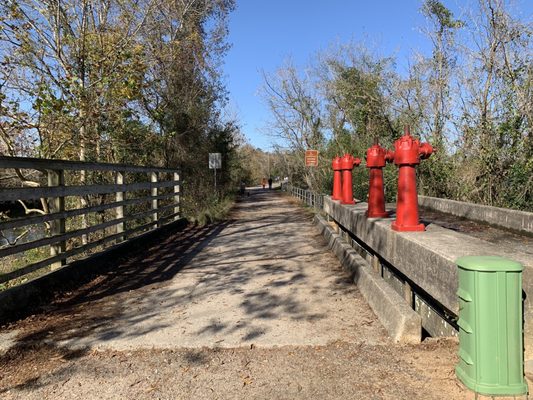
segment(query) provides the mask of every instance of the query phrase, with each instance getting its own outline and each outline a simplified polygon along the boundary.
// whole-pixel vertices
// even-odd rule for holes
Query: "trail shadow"
[[[126,292],[170,280],[212,241],[231,221],[224,222],[201,227],[189,226],[185,230],[168,235],[161,243],[151,244],[114,262],[107,263],[109,267],[106,273],[101,275],[97,285],[88,287],[69,299],[64,305],[71,305],[99,299],[108,296],[122,292]]]
[[[310,217],[293,205],[279,200],[280,193],[264,190],[242,200],[231,214],[233,218],[222,223],[201,227],[190,226],[148,242],[118,259],[106,261],[102,273],[92,281],[46,307],[35,319],[22,322],[23,332],[17,339],[13,352],[0,358],[0,366],[16,362],[32,364],[20,356],[33,348],[35,353],[52,351],[59,356],[75,358],[85,356],[92,345],[121,338],[137,338],[168,327],[172,322],[181,318],[181,312],[192,303],[211,302],[221,294],[234,296],[233,303],[243,315],[242,320],[226,320],[216,315],[194,328],[193,335],[220,336],[236,333],[245,341],[252,341],[269,332],[269,327],[264,324],[283,318],[294,321],[315,322],[328,317],[325,313],[314,309],[306,299],[298,296],[298,291],[305,288],[316,297],[332,294],[347,294],[355,290],[347,278],[339,278],[342,273],[340,267],[325,268],[319,279],[328,280],[326,286],[309,272],[308,265],[321,253],[327,251],[327,244],[322,240],[303,251],[302,247],[311,237],[300,234],[300,224],[309,222]],[[192,275],[191,284],[183,289],[178,285],[167,285],[178,273],[184,279]],[[191,365],[205,362],[192,350],[188,358]],[[20,384],[20,388],[30,388],[36,384],[29,375],[27,382]],[[52,373],[62,377],[69,372],[60,368]],[[216,251],[205,249],[216,239]],[[80,343],[82,347],[73,352],[71,343]],[[256,279],[266,283],[257,286],[249,285]],[[274,202],[277,212],[271,212]],[[219,310],[227,306],[218,304]],[[171,316],[165,319],[160,315]]]
[[[127,335],[141,336],[165,326],[161,324],[152,324],[147,327],[132,330],[128,328],[154,316],[149,314],[128,314],[123,321],[123,329],[110,325],[110,321],[123,312],[124,308],[132,305],[118,297],[115,301],[114,296],[138,290],[152,292],[155,288],[163,286],[177,274],[232,221],[226,221],[222,223],[201,227],[189,226],[183,230],[170,232],[166,237],[158,237],[117,260],[108,260],[98,267],[102,273],[90,282],[59,298],[54,302],[44,307],[35,315],[20,322],[22,332],[16,339],[14,346],[0,356],[0,366],[2,370],[20,365],[27,365],[27,370],[32,370],[35,363],[49,364],[51,359],[71,360],[86,355],[89,350],[89,346],[73,349],[62,341],[94,335],[99,341],[107,341]],[[27,379],[17,385],[3,386],[0,379],[0,393],[13,389],[21,390],[34,388],[38,381],[30,374]],[[60,368],[56,373],[63,373]]]
[[[38,343],[32,342],[21,342],[0,356],[0,369],[4,377],[0,377],[0,395],[12,390],[17,391],[34,390],[44,385],[40,381],[41,375],[48,373],[51,367],[56,369],[53,374],[62,375],[70,369],[66,366],[70,360],[74,360],[87,354],[88,349],[70,349],[42,342]],[[16,375],[14,383],[5,385],[3,378],[7,375]]]

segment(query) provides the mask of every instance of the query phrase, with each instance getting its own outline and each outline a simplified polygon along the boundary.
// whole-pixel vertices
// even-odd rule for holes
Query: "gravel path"
[[[176,232],[157,243],[152,243],[117,262],[109,272],[71,293],[66,294],[44,310],[1,331],[5,350],[0,359],[0,398],[17,399],[249,399],[454,399],[473,398],[456,381],[453,371],[457,344],[453,341],[429,340],[418,346],[401,346],[392,343],[361,295],[342,272],[340,265],[311,224],[312,215],[276,191],[253,190],[238,203],[229,220],[222,224]]]

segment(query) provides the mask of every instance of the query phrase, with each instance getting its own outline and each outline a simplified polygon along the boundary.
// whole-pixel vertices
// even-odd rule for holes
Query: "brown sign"
[[[305,155],[305,164],[307,167],[314,166],[314,167],[318,166],[318,151],[316,150],[306,150]]]

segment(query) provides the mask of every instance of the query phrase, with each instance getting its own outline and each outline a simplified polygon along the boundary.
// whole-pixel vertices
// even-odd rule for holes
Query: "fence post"
[[[47,174],[48,178],[48,186],[53,187],[64,186],[64,170],[48,170]],[[65,218],[59,218],[52,221],[50,225],[50,235],[52,236],[64,234],[66,232],[65,225]],[[51,213],[61,212],[65,211],[65,202],[64,197],[54,197],[49,199],[49,208]],[[53,257],[65,252],[66,248],[66,242],[63,240],[55,244],[50,245],[50,255]],[[52,270],[59,268],[66,264],[66,259],[62,259],[52,264],[51,265]]]
[[[174,219],[174,220],[178,220],[180,217],[179,212],[180,214],[180,184],[178,183],[178,184],[174,186],[174,201],[175,205],[174,209],[174,213],[177,214]],[[173,174],[173,178],[174,182],[178,182],[179,182],[180,178],[180,176],[178,172],[174,172]]]
[[[89,224],[89,214],[81,214],[81,228],[83,229],[88,228]],[[87,170],[80,170],[80,182],[83,186],[87,184]],[[82,195],[79,198],[80,208],[85,208],[89,206],[89,202],[87,198]],[[83,234],[81,237],[82,244],[84,245],[88,244],[88,240],[89,238],[87,234]]]
[[[152,215],[152,219],[154,223],[153,228],[154,229],[158,227],[159,227],[158,215],[157,211],[158,209],[158,199],[153,198],[151,201],[151,207],[154,212]],[[150,175],[151,179],[151,183],[157,183],[158,181],[158,173],[156,172],[151,172]],[[158,195],[158,188],[156,187],[152,187],[151,190],[151,196],[153,197],[157,197]]]
[[[120,171],[117,171],[115,177],[115,185],[124,185],[124,172]],[[124,206],[120,205],[115,208],[115,218],[120,219],[124,217]],[[120,202],[124,201],[124,192],[118,190],[116,193],[116,199],[115,197],[116,202]],[[121,222],[116,225],[116,233],[123,233],[125,229],[125,225],[124,222]],[[125,240],[125,236],[119,236],[117,239],[117,243]]]

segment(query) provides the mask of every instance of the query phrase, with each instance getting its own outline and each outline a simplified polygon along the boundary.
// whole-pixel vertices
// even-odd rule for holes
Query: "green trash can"
[[[524,379],[523,362],[522,307],[522,272],[523,268],[521,264],[501,257],[489,256],[467,256],[457,259],[459,284],[458,292],[459,302],[459,361],[456,367],[456,375],[468,388],[480,394],[492,396],[513,396],[526,394],[528,389]]]

